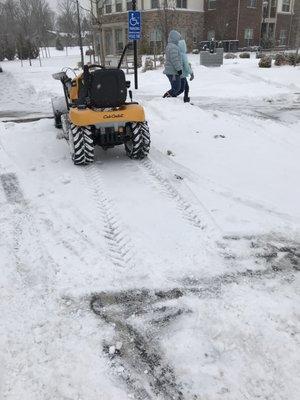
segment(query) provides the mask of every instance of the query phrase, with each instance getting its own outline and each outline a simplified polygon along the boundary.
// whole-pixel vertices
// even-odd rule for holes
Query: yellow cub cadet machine
[[[85,65],[82,73],[73,79],[69,78],[65,71],[54,74],[53,78],[62,81],[65,95],[64,99],[52,98],[52,103],[56,128],[63,128],[63,136],[68,140],[72,159],[75,165],[86,165],[94,162],[94,151],[95,145],[99,145],[105,150],[124,143],[127,155],[133,159],[142,159],[148,155],[150,147],[150,134],[143,107],[132,101],[132,93],[129,89],[130,102],[126,102],[127,96],[127,90],[130,86],[130,82],[125,80],[125,75],[121,68],[122,61],[129,44],[124,50],[117,68],[108,68],[98,65]]]

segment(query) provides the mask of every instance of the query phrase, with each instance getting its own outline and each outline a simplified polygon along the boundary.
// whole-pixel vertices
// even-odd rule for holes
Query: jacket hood
[[[169,34],[168,41],[170,43],[178,44],[178,43],[181,38],[181,37],[180,33],[175,30],[171,30]]]
[[[179,39],[178,45],[180,49],[180,50],[182,53],[186,53],[187,51],[187,46],[185,40],[181,39],[180,41]]]

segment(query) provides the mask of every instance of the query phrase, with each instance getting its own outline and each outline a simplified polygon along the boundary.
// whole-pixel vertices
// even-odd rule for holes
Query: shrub
[[[241,58],[244,58],[247,59],[245,58],[249,59],[250,57],[250,53],[246,52],[242,53],[238,56]]]
[[[160,64],[160,66],[163,66],[165,64],[165,60],[164,56],[160,55],[162,56],[159,56],[158,60]]]
[[[8,45],[5,49],[4,55],[6,56],[4,57],[8,59],[6,60],[14,60],[16,55],[16,50],[14,45]]]
[[[224,58],[227,59],[236,59],[237,57],[237,55],[232,53],[228,53],[224,55]]]
[[[18,58],[23,60],[30,59],[35,59],[37,58],[39,54],[39,50],[37,46],[29,40],[24,40],[20,37],[17,42],[17,52]]]
[[[276,53],[275,60],[275,65],[278,66],[286,65],[288,60],[287,61],[287,57],[283,54],[278,53],[277,55]]]
[[[147,72],[145,71],[153,70],[154,68],[154,62],[150,57],[146,57],[144,65],[142,72]]]
[[[272,58],[268,56],[267,56],[260,58],[259,67],[262,68],[271,68],[272,66]]]
[[[0,61],[3,61],[5,57],[4,42],[3,44],[0,40]]]
[[[60,40],[60,38],[61,37],[57,36],[56,41],[56,46],[55,44],[56,50],[61,51],[65,50],[64,49],[64,46],[62,44]]]
[[[93,56],[95,53],[93,49],[87,49],[85,53],[86,56]]]
[[[297,53],[292,53],[287,56],[287,60],[288,64],[293,66],[296,65],[300,63],[300,55],[295,54]]]

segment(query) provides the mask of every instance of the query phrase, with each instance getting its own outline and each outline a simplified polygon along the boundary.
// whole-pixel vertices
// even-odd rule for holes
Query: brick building
[[[204,28],[204,0],[137,0],[137,9],[142,12],[142,27],[143,33],[141,41],[139,41],[140,50],[143,52],[153,52],[153,50],[160,52],[166,41],[169,31],[174,28],[178,30],[186,41],[189,48],[197,47],[198,43],[202,40]],[[126,0],[106,0],[103,7],[98,12],[101,16],[104,41],[103,46],[106,54],[116,54],[121,52],[127,40],[127,11],[131,9],[132,3]],[[96,15],[96,9],[92,12]]]
[[[209,39],[214,36],[217,40],[239,40],[239,47],[246,47],[255,45],[264,44],[268,47],[282,47],[293,46],[295,41],[295,34],[299,29],[297,22],[299,19],[300,8],[299,6],[300,0],[206,0],[204,4],[205,18],[205,39]]]
[[[142,19],[143,35],[139,44],[141,52],[146,53],[155,51],[159,53],[167,41],[168,32],[172,29],[177,29],[185,39],[189,49],[198,47],[200,41],[209,39],[213,37],[217,40],[239,40],[239,47],[245,47],[263,44],[267,46],[286,47],[294,46],[296,40],[299,36],[300,22],[300,0],[137,0],[137,9],[142,11]],[[100,16],[103,33],[103,46],[105,54],[115,54],[120,53],[127,42],[127,11],[131,9],[132,4],[131,0],[99,0],[98,20]],[[97,42],[101,44],[99,31],[98,30]],[[96,8],[92,13],[97,14]]]
[[[247,46],[256,45],[260,42],[262,14],[262,4],[263,0],[206,0],[204,5],[205,13],[205,39],[208,40],[213,37],[218,40],[238,40],[240,47]]]

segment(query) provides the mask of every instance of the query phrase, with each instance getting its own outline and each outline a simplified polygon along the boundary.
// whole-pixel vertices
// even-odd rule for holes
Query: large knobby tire
[[[71,124],[69,131],[69,143],[71,154],[72,159],[75,165],[88,165],[94,161],[94,143],[92,135],[90,130],[86,127],[82,127]]]
[[[148,154],[150,149],[150,135],[149,128],[147,122],[140,122],[136,123],[132,123],[128,126],[130,133],[130,139],[125,144],[126,153],[130,158],[135,159],[141,159],[146,158]]]

